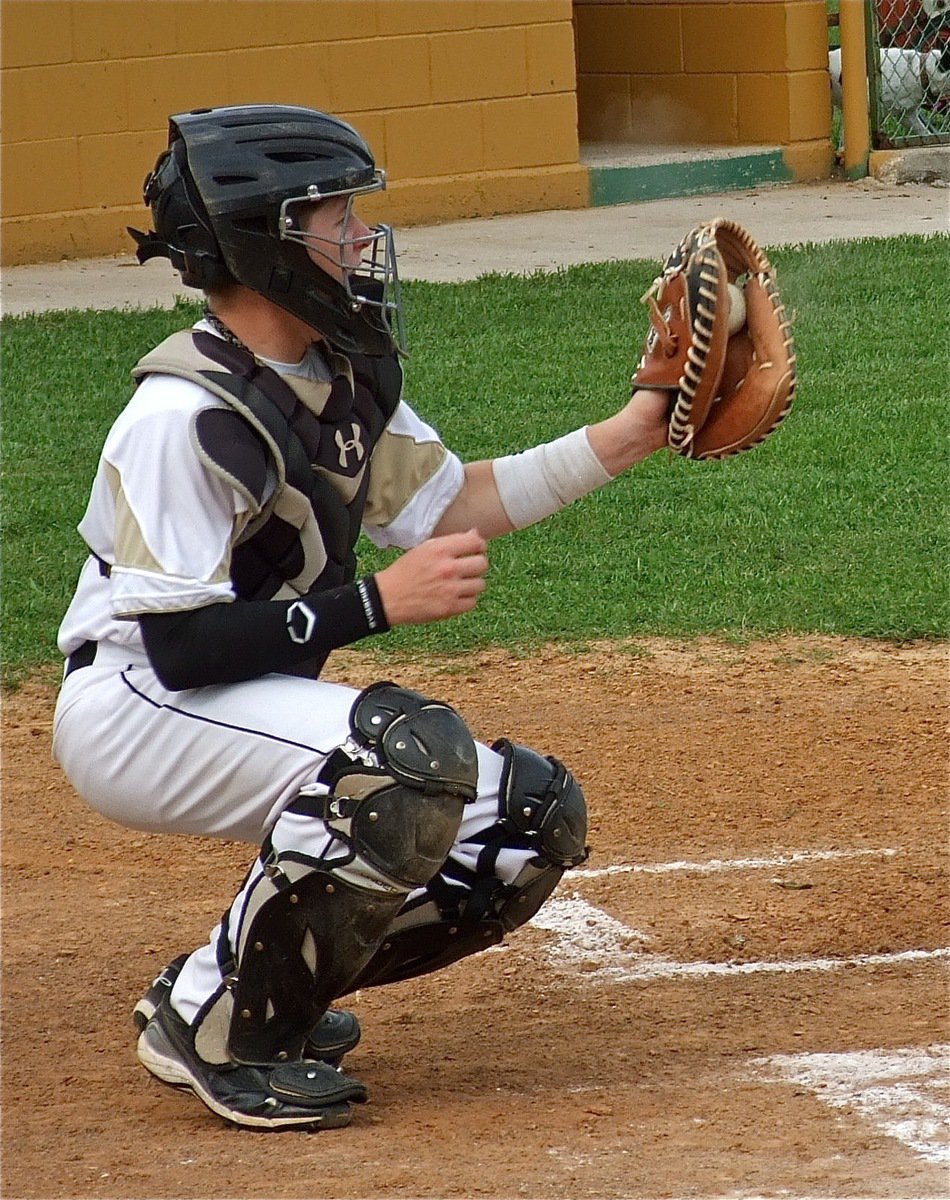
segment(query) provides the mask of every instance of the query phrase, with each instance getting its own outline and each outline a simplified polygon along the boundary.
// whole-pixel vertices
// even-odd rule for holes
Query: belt
[[[92,665],[95,659],[98,648],[98,642],[89,640],[85,642],[67,658],[65,667],[64,678],[78,669]]]

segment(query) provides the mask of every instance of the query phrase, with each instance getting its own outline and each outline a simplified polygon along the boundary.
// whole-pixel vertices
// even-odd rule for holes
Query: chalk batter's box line
[[[623,923],[577,894],[563,895],[564,885],[616,874],[709,874],[727,871],[772,869],[814,863],[872,857],[885,860],[900,853],[894,848],[858,849],[796,850],[778,856],[697,862],[683,861],[647,864],[625,864],[570,872],[556,893],[530,923],[555,935],[554,944],[547,947],[545,956],[558,969],[582,975],[590,983],[619,983],[672,978],[736,977],[748,975],[830,971],[852,968],[936,962],[950,960],[950,948],[913,948],[892,953],[780,961],[730,962],[679,962],[642,949],[630,950],[630,941],[635,939],[643,948],[652,940],[647,934]]]
[[[570,879],[591,879],[617,874],[653,874],[682,873],[711,874],[725,871],[758,870],[865,857],[888,858],[898,855],[900,851],[890,848],[873,849],[841,849],[792,851],[778,856],[740,859],[712,859],[704,862],[676,861],[663,863],[621,864],[600,868],[578,869],[570,872]]]

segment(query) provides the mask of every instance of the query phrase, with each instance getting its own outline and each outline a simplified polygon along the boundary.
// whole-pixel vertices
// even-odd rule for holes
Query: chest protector
[[[193,330],[176,333],[139,361],[132,374],[137,379],[156,372],[189,379],[221,399],[228,407],[203,409],[193,418],[191,434],[195,453],[206,467],[240,493],[249,507],[243,522],[235,531],[229,574],[237,596],[244,599],[292,598],[312,590],[325,590],[353,580],[356,569],[355,552],[369,482],[372,451],[399,402],[403,375],[397,358],[331,354],[332,380],[317,381],[281,376],[242,347],[234,346],[209,333]]]

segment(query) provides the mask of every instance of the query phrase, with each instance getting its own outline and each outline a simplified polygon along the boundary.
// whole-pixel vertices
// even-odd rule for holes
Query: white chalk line
[[[603,868],[579,869],[570,872],[570,879],[590,879],[619,874],[664,874],[677,872],[707,874],[731,870],[756,870],[863,857],[894,857],[899,851],[892,849],[876,849],[824,850],[796,851],[771,857],[736,859],[712,859],[701,862],[677,861],[663,863],[629,864],[612,865]]]
[[[938,960],[950,957],[950,948],[927,950],[913,949],[886,954],[779,961],[727,962],[681,962],[645,951],[651,937],[618,921],[576,893],[553,896],[533,919],[532,924],[556,935],[543,952],[554,967],[583,976],[588,982],[620,983],[661,979],[718,977],[824,971]],[[891,858],[900,852],[891,848],[855,848],[851,849],[799,850],[766,857],[617,865],[598,869],[574,871],[566,878],[571,882],[623,873],[664,874],[676,872],[707,874],[724,871],[773,869],[810,863],[853,859],[862,857]]]
[[[950,1164],[950,1107],[942,1093],[950,1081],[950,1045],[934,1045],[922,1048],[780,1055],[754,1060],[752,1066],[757,1069],[752,1077],[772,1082],[794,1083],[811,1089],[819,1099],[834,1109],[850,1108],[876,1125],[883,1133],[900,1141],[930,1163]]]
[[[792,1082],[808,1088],[832,1108],[851,1109],[928,1162],[950,1165],[950,1107],[944,1095],[950,1086],[950,1045],[892,1051],[874,1050],[843,1053],[780,1055],[754,1060],[758,1078],[771,1082]],[[734,963],[706,962],[683,963],[646,951],[650,935],[625,925],[575,893],[553,896],[530,923],[556,936],[543,950],[552,966],[591,983],[619,983],[676,978],[730,977],[801,972],[830,972],[846,969],[950,960],[950,947],[834,958]],[[570,881],[623,873],[662,874],[678,871],[705,874],[728,870],[772,869],[800,864],[870,856],[893,857],[897,850],[801,851],[765,858],[627,865],[570,873]]]
[[[645,933],[625,925],[576,894],[551,897],[530,923],[557,936],[544,947],[543,952],[552,966],[572,974],[582,975],[587,983],[619,983],[679,978],[736,977],[750,975],[829,971],[950,959],[950,947],[929,950],[913,949],[891,953],[861,955],[844,958],[823,958],[742,962],[682,962],[645,952],[644,948],[652,939]]]

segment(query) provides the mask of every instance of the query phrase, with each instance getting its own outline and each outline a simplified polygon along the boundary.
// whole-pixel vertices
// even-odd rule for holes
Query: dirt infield
[[[3,760],[3,1197],[488,1197],[585,1198],[728,1196],[946,1197],[949,1160],[913,1111],[886,1127],[859,1103],[840,1102],[842,1084],[806,1074],[840,1062],[851,1080],[877,1055],[911,1076],[948,1037],[947,946],[947,647],[893,647],[831,639],[785,640],[747,645],[644,642],[567,658],[552,650],[529,662],[495,652],[399,669],[402,681],[456,703],[485,741],[504,734],[565,758],[583,782],[591,807],[592,858],[508,944],[428,978],[352,997],[365,1037],[346,1064],[371,1090],[348,1130],[317,1134],[254,1134],[224,1125],[193,1098],[163,1086],[136,1064],[130,1011],[143,986],[171,956],[205,939],[247,866],[247,847],[141,835],[109,824],[81,804],[49,759],[53,685],[39,678],[5,698]],[[360,686],[381,673],[366,655],[338,655],[336,675]]]

